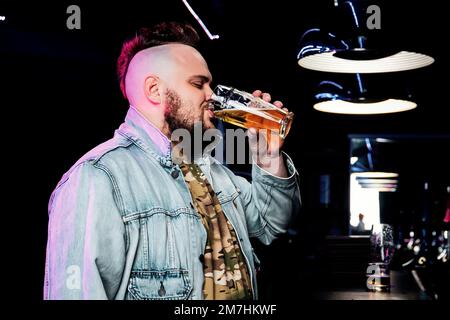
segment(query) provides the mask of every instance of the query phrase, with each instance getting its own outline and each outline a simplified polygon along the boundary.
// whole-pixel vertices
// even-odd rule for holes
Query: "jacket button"
[[[203,264],[204,262],[204,256],[202,253],[199,257],[200,262]]]
[[[158,295],[161,297],[166,295],[166,291],[165,289],[162,281],[160,281],[161,285],[158,291]]]
[[[175,170],[171,172],[171,176],[175,179],[178,178],[179,174],[179,171],[177,170]]]

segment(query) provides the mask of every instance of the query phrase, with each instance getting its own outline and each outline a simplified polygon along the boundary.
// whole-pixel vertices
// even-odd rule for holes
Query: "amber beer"
[[[273,130],[283,139],[286,137],[290,130],[293,118],[293,113],[286,111],[248,93],[220,85],[215,90],[213,97],[213,101],[214,113],[216,117],[224,121],[243,128],[251,128]]]
[[[283,110],[266,109],[260,108],[261,109],[253,110],[227,109],[214,112],[216,117],[231,124],[244,128],[250,128],[274,130],[284,139],[289,132],[292,122],[292,116],[290,116]]]

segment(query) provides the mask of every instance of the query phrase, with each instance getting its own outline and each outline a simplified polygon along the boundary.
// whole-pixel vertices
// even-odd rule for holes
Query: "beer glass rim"
[[[221,84],[217,84],[214,89],[213,91],[213,95],[210,99],[215,100],[218,98],[214,98],[219,96],[217,91],[220,89],[224,89],[230,91],[235,91],[245,96],[245,95],[249,95],[253,98],[259,99],[263,102],[263,106],[255,106],[255,108],[266,108],[275,109],[284,114],[289,118],[293,118],[293,112],[287,111],[274,105],[275,104],[266,101],[261,98],[253,96],[253,95],[245,91],[240,90],[232,86],[229,86]]]

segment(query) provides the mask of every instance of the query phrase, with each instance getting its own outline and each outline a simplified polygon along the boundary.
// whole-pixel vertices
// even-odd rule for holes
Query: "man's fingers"
[[[262,95],[262,99],[267,102],[270,102],[271,100],[271,95],[268,93],[263,93]]]
[[[249,139],[249,144],[251,152],[254,153],[257,151],[257,140],[258,142],[257,135],[257,130],[254,128],[249,128],[247,131],[247,135]]]
[[[281,108],[283,107],[283,103],[282,102],[277,100],[278,101],[273,102],[273,103],[276,107]],[[285,107],[284,109],[286,109]]]
[[[251,135],[252,137],[256,137],[257,133],[257,129],[255,128],[249,128],[248,131],[249,136]]]
[[[260,90],[256,90],[253,93],[252,92],[253,96],[260,98],[267,102],[270,102],[271,100],[271,95],[268,93],[264,93]],[[278,100],[272,103],[272,104],[279,108],[281,108],[286,111],[289,109],[283,108],[283,103],[280,101]]]
[[[262,91],[260,90],[255,90],[253,93],[254,96],[256,97],[260,97],[262,95]]]

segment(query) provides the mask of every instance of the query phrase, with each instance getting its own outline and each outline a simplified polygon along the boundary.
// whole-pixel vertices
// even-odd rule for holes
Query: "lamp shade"
[[[373,184],[397,184],[398,182],[398,180],[393,178],[389,179],[379,178],[368,178],[356,177],[358,183],[363,184],[368,184],[366,185]]]
[[[380,73],[404,71],[426,67],[434,62],[433,58],[425,54],[396,49],[377,48],[368,46],[369,42],[369,29],[364,27],[367,16],[367,8],[373,4],[366,1],[346,0],[335,4],[333,15],[336,19],[333,25],[326,26],[329,30],[318,28],[312,28],[304,32],[300,40],[297,58],[299,65],[304,68],[317,71],[344,73]],[[329,32],[332,28],[336,31]]]
[[[342,114],[354,114],[358,115],[371,114],[382,114],[393,113],[411,110],[416,108],[417,104],[413,102],[403,100],[391,99],[373,103],[357,103],[341,100],[333,100],[321,102],[314,104],[313,109],[324,112]]]
[[[353,173],[357,179],[359,177],[366,178],[395,178],[399,177],[399,174],[394,172],[390,172],[374,171],[369,171],[365,172],[357,172]]]
[[[404,71],[416,69],[431,65],[435,60],[431,57],[424,54],[406,51],[402,51],[379,57],[372,51],[367,49],[361,48],[348,49],[342,50],[330,48],[322,48],[319,50],[313,50],[309,44],[307,50],[301,49],[298,58],[298,63],[301,67],[312,70],[318,71],[342,73],[382,73]],[[370,58],[377,56],[374,60]]]
[[[313,108],[318,111],[339,114],[361,115],[384,114],[408,111],[416,108],[417,104],[413,101],[409,100],[411,96],[405,93],[401,93],[399,87],[397,92],[391,96],[387,93],[380,94],[379,89],[375,87],[370,88],[364,84],[359,74],[356,74],[357,81],[352,81],[358,84],[349,87],[349,84],[339,83],[335,81],[321,81],[318,86],[318,92],[315,96],[315,101]]]

